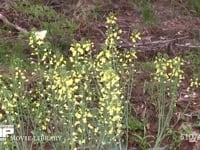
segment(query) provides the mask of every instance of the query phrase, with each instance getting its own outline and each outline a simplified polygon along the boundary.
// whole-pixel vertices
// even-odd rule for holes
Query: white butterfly
[[[46,38],[47,30],[41,30],[43,31],[38,31],[34,33],[35,35],[36,40],[44,40],[45,36]]]

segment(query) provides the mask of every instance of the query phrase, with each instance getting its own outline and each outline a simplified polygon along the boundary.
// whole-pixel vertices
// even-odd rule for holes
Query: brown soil
[[[136,29],[140,31],[142,39],[142,42],[151,42],[166,39],[172,39],[178,37],[188,36],[188,38],[179,42],[182,43],[191,43],[197,36],[200,40],[200,16],[197,14],[192,14],[183,3],[158,0],[153,3],[153,8],[155,12],[155,15],[159,21],[158,25],[149,26],[145,24],[145,22],[141,16],[141,12],[137,9],[134,9],[132,5],[125,0],[119,0],[109,4],[104,2],[100,2],[101,12],[100,11],[101,16],[105,16],[110,10],[117,14],[119,26],[124,30],[123,39],[129,41],[129,37],[132,29]],[[137,79],[132,94],[131,105],[133,109],[132,113],[138,117],[138,119],[148,118],[147,131],[147,135],[151,135],[155,138],[150,139],[155,141],[157,132],[157,115],[155,106],[150,102],[149,93],[143,94],[144,80],[149,81],[151,76],[149,72],[138,68]],[[186,89],[188,85],[188,79],[186,79],[179,90],[179,95],[177,101],[177,110],[171,125],[173,130],[176,130],[181,133],[181,125],[184,123],[191,127],[194,132],[200,133],[200,129],[194,127],[194,122],[196,119],[197,115],[200,115],[200,91],[193,92],[187,92]],[[104,32],[105,30],[105,24],[103,23],[106,17],[100,17],[97,21],[86,17],[88,20],[77,20],[79,23],[79,28],[76,34],[76,38],[87,37],[93,40],[98,46],[105,38]],[[0,12],[3,14],[13,22],[29,30],[34,26],[36,27],[40,27],[38,24],[34,25],[26,21],[25,17],[15,12],[6,5]],[[165,47],[162,50],[171,56],[182,55],[191,49],[176,47],[172,44]],[[151,61],[158,51],[141,51],[138,53],[139,61]],[[180,150],[200,150],[198,141],[195,143],[188,141],[182,141],[180,148]],[[130,147],[138,147],[138,146],[130,132],[130,139],[133,139],[129,143]],[[163,145],[171,143],[172,139],[169,137]],[[186,74],[190,75],[189,70]]]

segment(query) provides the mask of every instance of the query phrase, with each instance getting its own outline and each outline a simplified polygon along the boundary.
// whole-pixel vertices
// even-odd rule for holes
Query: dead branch
[[[18,31],[21,32],[27,32],[27,30],[17,25],[10,22],[5,16],[0,13],[0,20],[4,21],[2,22],[12,27]]]
[[[150,50],[148,51],[157,50],[166,49],[170,46],[168,45],[173,45],[175,47],[184,48],[195,49],[199,49],[200,47],[200,45],[192,45],[191,43],[183,44],[181,44],[177,43],[181,41],[182,40],[187,39],[190,37],[188,36],[184,36],[182,37],[176,38],[164,40],[160,40],[147,42],[139,42],[134,44],[136,45],[134,45],[136,49],[140,51],[141,50]],[[123,48],[129,48],[133,47],[133,44],[125,39],[120,39],[122,40],[122,44],[118,44],[121,45],[118,47]]]
[[[191,43],[186,43],[188,44],[175,44],[175,46],[183,48],[187,48],[196,49],[200,49],[200,45],[191,45]]]
[[[189,36],[185,36],[183,37],[177,38],[164,40],[160,40],[148,42],[139,42],[135,44],[135,46],[136,48],[142,46],[142,47],[145,46],[150,46],[164,44],[168,44],[175,41],[179,41],[185,39],[189,38],[187,37]],[[124,42],[122,43],[125,43],[127,47],[132,47],[133,44],[130,42],[129,42],[125,39],[120,39]]]

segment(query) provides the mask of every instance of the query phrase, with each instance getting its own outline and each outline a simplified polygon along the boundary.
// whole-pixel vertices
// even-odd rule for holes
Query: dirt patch
[[[176,47],[174,42],[177,42],[177,38],[188,36],[184,40],[178,41],[179,44],[192,43],[194,39],[199,36],[200,38],[200,17],[197,15],[192,15],[184,9],[178,5],[174,5],[166,1],[155,1],[152,6],[154,10],[156,18],[159,20],[159,24],[152,26],[148,26],[142,17],[139,9],[135,9],[130,3],[120,0],[118,1],[111,1],[111,3],[100,3],[101,11],[102,16],[97,20],[90,19],[87,23],[79,18],[78,23],[79,28],[76,33],[75,37],[77,41],[84,37],[89,38],[94,42],[98,49],[105,39],[105,24],[103,23],[108,12],[112,11],[117,14],[119,27],[123,29],[123,35],[122,35],[124,47],[129,47],[130,37],[131,32],[136,29],[140,32],[142,38],[141,43],[152,43],[156,41],[164,41],[174,39],[176,39],[169,44],[167,43],[161,44],[158,51],[151,51],[154,47],[150,47],[150,51],[145,51],[143,50],[138,53],[139,61],[143,62],[152,60],[157,54],[159,52],[163,51],[171,56],[184,55],[180,53],[180,49],[189,50],[186,48]],[[143,70],[137,74],[137,79],[133,89],[131,103],[133,111],[138,118],[142,120],[145,115],[148,119],[147,129],[147,133],[153,137],[155,137],[149,141],[155,140],[157,132],[157,115],[156,108],[150,102],[150,98],[148,93],[144,93],[143,89],[145,80],[150,81],[151,75]],[[174,119],[172,126],[175,125],[173,129],[179,130],[183,123],[188,124],[190,122],[194,123],[196,119],[195,117],[200,114],[200,94],[199,90],[194,93],[189,93],[185,90],[188,86],[188,80],[186,79],[181,87],[179,91],[179,96],[177,102],[177,109],[176,114],[178,114]],[[11,22],[29,30],[33,27],[41,28],[39,24],[32,24],[26,20],[26,16],[21,15],[8,7],[8,5],[4,1],[1,13],[7,17]],[[193,143],[186,140],[181,143],[180,148],[182,150],[189,150],[187,149],[199,150],[199,142]],[[129,143],[130,147],[139,147],[135,141],[131,132],[130,135],[130,139]],[[191,128],[195,131],[199,133],[199,129],[196,129],[192,124]],[[170,144],[170,140],[166,140],[166,144]],[[156,49],[160,43],[156,43],[155,45]],[[191,74],[189,70],[185,74]],[[0,25],[4,25],[1,21]],[[139,46],[136,50],[140,50]]]

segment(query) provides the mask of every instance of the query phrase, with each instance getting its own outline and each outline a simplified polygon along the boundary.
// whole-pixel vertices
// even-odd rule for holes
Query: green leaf
[[[186,134],[191,134],[191,130],[189,126],[188,125],[182,124],[182,127]]]
[[[132,117],[129,118],[128,122],[128,126],[130,130],[143,130],[144,126],[144,123],[140,121],[136,118],[132,116]]]

